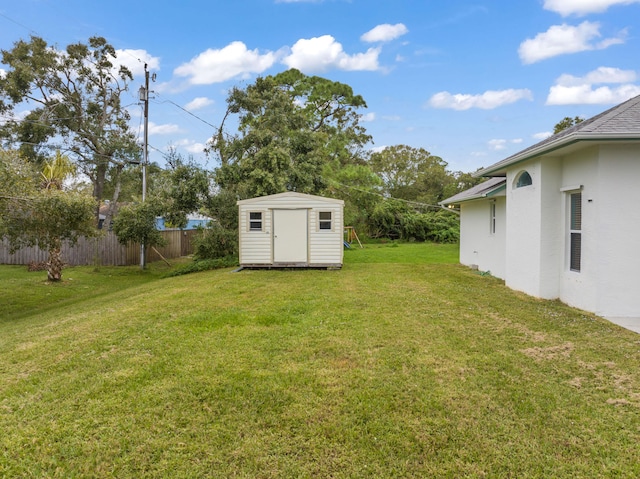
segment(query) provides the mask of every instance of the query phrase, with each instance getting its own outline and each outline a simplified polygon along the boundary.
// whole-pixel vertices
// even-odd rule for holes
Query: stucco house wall
[[[541,252],[540,235],[541,214],[540,201],[541,196],[540,179],[540,161],[531,161],[507,172],[506,183],[506,220],[508,227],[505,251],[505,282],[511,288],[540,297]],[[516,186],[518,178],[526,171],[532,177],[532,185],[521,187]]]
[[[478,174],[490,178],[484,187],[480,185],[443,201],[444,206],[460,205],[461,218],[461,262],[465,264],[492,265],[500,262],[500,250],[487,248],[479,213],[489,198],[478,199],[478,193],[502,180],[505,186],[505,208],[504,277],[506,286],[540,298],[559,299],[568,304],[610,318],[630,318],[640,329],[640,186],[640,95],[481,170]],[[581,192],[581,246],[579,272],[570,269],[571,246],[571,194]],[[518,179],[525,170],[531,177],[531,184],[518,187]],[[472,252],[479,248],[488,255],[472,262]]]
[[[598,196],[599,187],[598,168],[599,147],[593,146],[557,159],[561,169],[560,197],[559,204],[562,210],[562,214],[558,225],[562,233],[562,239],[557,243],[563,247],[562,259],[558,262],[560,283],[557,297],[568,304],[586,310],[593,311],[597,310],[597,300],[599,285],[599,271],[598,264],[594,261],[599,247],[598,229],[599,216],[593,199]],[[570,255],[570,194],[578,191],[582,191],[582,244],[581,267],[579,272],[571,271],[569,267]]]
[[[596,292],[597,302],[593,311],[602,315],[619,317],[640,316],[640,189],[637,184],[640,177],[640,150],[628,145],[609,145],[601,147],[598,160],[597,189],[590,194],[584,193],[586,211],[595,210],[594,224],[590,233],[598,239],[594,248],[583,253],[587,262],[592,266],[597,277]]]
[[[501,279],[505,279],[505,258],[504,253],[506,237],[506,203],[504,195],[492,198],[475,200],[461,204],[460,235],[460,263],[471,267],[475,265],[480,271],[487,272]],[[495,203],[495,228],[491,227],[491,203]]]

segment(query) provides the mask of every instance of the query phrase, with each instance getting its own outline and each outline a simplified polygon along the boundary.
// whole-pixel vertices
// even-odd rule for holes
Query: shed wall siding
[[[342,207],[332,207],[322,206],[313,208],[310,212],[309,225],[309,264],[342,264],[343,260],[343,242],[344,232]],[[329,231],[320,230],[318,223],[318,213],[322,211],[331,211],[332,215],[333,229]]]
[[[239,259],[241,264],[270,264],[272,261],[272,241],[271,234],[272,216],[270,210],[258,205],[251,205],[249,208],[241,207],[239,214]],[[263,215],[263,231],[249,231],[249,212],[256,212],[261,211]]]

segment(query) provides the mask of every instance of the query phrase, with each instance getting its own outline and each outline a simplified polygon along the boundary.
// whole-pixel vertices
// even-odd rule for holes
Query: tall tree
[[[227,100],[227,111],[219,130],[212,140],[209,152],[218,156],[221,164],[214,174],[221,189],[233,190],[235,195],[243,198],[278,193],[288,190],[309,193],[321,193],[328,185],[322,175],[324,165],[333,161],[343,165],[360,161],[363,148],[370,138],[359,124],[359,109],[367,107],[365,101],[347,85],[318,77],[309,77],[296,70],[290,70],[274,76],[259,78],[245,89],[233,88]],[[232,116],[237,116],[238,132],[232,136],[225,133],[225,123]]]
[[[444,198],[446,187],[453,179],[447,169],[447,163],[441,158],[433,155],[423,148],[416,148],[405,145],[395,145],[371,154],[369,163],[373,171],[380,176],[384,184],[384,193],[389,196],[400,199],[422,202],[434,205]]]
[[[113,229],[120,242],[124,244],[131,241],[143,244],[146,248],[164,244],[164,239],[156,227],[156,218],[162,216],[165,220],[165,224],[175,228],[185,228],[188,221],[188,214],[202,210],[208,203],[210,192],[210,174],[195,163],[192,158],[185,160],[172,148],[167,158],[168,168],[155,174],[153,183],[149,185],[150,189],[148,198],[143,202],[139,201],[131,203],[122,207],[114,221]]]
[[[177,228],[186,228],[189,214],[200,211],[208,202],[211,194],[210,179],[210,174],[194,162],[192,158],[185,160],[171,148],[167,160],[168,168],[158,175],[151,191],[152,200],[160,206],[160,213],[171,226]]]
[[[584,119],[578,116],[572,117],[574,118],[568,117],[564,118],[554,126],[554,135],[566,129],[581,123]]]
[[[73,244],[82,236],[91,236],[95,233],[93,213],[95,203],[92,197],[81,192],[64,190],[64,182],[70,173],[68,160],[64,156],[58,155],[45,163],[45,168],[39,173],[29,164],[20,158],[16,152],[4,152],[0,164],[0,236],[8,239],[11,252],[26,246],[37,246],[44,250],[48,251],[49,257],[47,264],[48,280],[59,282],[62,278],[63,261],[61,253],[62,243],[66,240]]]
[[[27,106],[31,109],[25,119],[5,122],[0,132],[6,140],[18,145],[23,156],[34,162],[42,162],[47,156],[53,141],[61,142],[63,147],[84,174],[92,180],[94,198],[101,201],[108,171],[118,178],[120,174],[139,154],[136,137],[128,126],[129,116],[120,99],[133,77],[127,67],[115,65],[116,51],[103,37],[91,37],[88,42],[71,44],[63,51],[56,49],[40,37],[32,36],[29,41],[20,40],[9,50],[2,50],[2,61],[8,68],[0,80],[0,113],[11,115],[20,106]],[[120,188],[114,188],[116,195]]]

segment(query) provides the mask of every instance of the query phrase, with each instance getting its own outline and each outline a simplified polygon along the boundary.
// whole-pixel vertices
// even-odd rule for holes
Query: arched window
[[[527,186],[532,185],[532,179],[530,175],[527,171],[523,171],[518,177],[515,186],[517,188],[519,188]]]

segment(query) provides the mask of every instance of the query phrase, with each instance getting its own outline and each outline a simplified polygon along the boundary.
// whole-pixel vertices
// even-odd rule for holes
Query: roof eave
[[[443,206],[463,203],[466,202],[481,199],[492,197],[506,189],[506,184],[503,183],[483,192],[477,194],[451,201],[448,199],[438,203],[439,205]]]
[[[640,134],[637,132],[623,133],[601,133],[597,134],[581,132],[577,132],[562,137],[554,141],[542,144],[538,147],[534,147],[525,150],[486,168],[479,170],[472,175],[476,177],[506,176],[506,169],[518,163],[529,160],[535,157],[550,153],[557,150],[574,144],[580,141],[594,142],[599,141],[617,141],[640,140]]]

